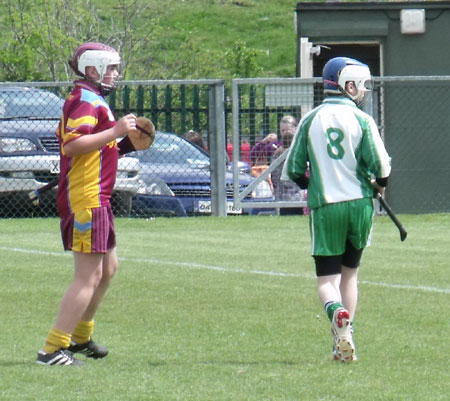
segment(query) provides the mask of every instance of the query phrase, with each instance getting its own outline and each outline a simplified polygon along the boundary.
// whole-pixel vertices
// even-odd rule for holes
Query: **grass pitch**
[[[448,364],[450,322],[448,309],[450,286],[448,275],[450,214],[399,216],[409,233],[406,242],[400,242],[398,233],[388,217],[376,217],[372,245],[365,251],[360,272],[360,299],[355,324],[358,361],[348,365],[332,362],[330,325],[317,299],[313,263],[309,253],[308,219],[304,217],[251,217],[158,219],[152,220],[117,219],[119,271],[97,316],[95,340],[110,347],[110,355],[103,360],[88,360],[85,367],[44,367],[35,365],[36,354],[55,318],[61,297],[72,277],[72,256],[61,249],[58,219],[35,219],[0,220],[0,400],[86,400],[95,401],[190,400],[194,401],[229,400],[446,400],[450,391]]]

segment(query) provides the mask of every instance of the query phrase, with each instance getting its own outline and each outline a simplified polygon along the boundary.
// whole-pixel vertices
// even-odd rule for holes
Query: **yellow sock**
[[[80,321],[74,330],[72,334],[72,340],[77,343],[79,344],[83,344],[89,341],[91,337],[94,330],[94,320],[90,321]]]
[[[43,346],[43,350],[48,353],[52,353],[61,348],[68,348],[70,344],[71,337],[70,333],[66,333],[62,331],[53,328],[49,333],[46,339],[45,345]]]

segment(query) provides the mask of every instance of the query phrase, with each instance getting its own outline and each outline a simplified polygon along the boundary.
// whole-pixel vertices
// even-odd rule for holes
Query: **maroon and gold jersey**
[[[71,141],[75,141],[83,135],[92,135],[110,128],[117,123],[108,105],[95,86],[85,81],[75,81],[75,87],[67,98],[63,108],[63,114],[56,133],[60,146],[60,174],[57,199],[58,209],[62,218],[82,209],[101,207],[109,204],[116,177],[118,157],[117,142],[114,140],[99,150],[72,157],[65,155],[63,146]]]

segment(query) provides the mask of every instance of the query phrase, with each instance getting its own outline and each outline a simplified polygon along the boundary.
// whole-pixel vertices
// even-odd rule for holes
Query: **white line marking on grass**
[[[240,268],[235,268],[212,265],[186,262],[182,262],[163,260],[152,258],[141,258],[119,257],[119,260],[123,261],[143,263],[163,264],[186,268],[191,268],[217,271],[227,273],[234,273],[251,274],[267,276],[284,277],[298,277],[310,279],[315,279],[314,274],[300,273],[295,273],[271,271],[259,270],[247,270]],[[427,286],[404,284],[400,284],[381,282],[374,282],[361,279],[360,284],[376,286],[388,288],[393,288],[418,291],[439,293],[446,294],[450,294],[450,289]],[[56,252],[18,248],[13,248],[2,246],[0,246],[1,251],[19,252],[23,253],[65,257],[72,255],[67,252]]]
[[[186,262],[181,262],[162,260],[155,259],[149,258],[133,258],[121,257],[118,259],[125,261],[165,264],[189,268],[193,268],[206,270],[210,270],[233,273],[237,273],[254,274],[270,276],[287,277],[293,277],[314,278],[314,276],[310,274],[305,274],[282,272],[277,272],[261,270],[247,270],[240,268],[233,268],[211,265],[194,263]]]

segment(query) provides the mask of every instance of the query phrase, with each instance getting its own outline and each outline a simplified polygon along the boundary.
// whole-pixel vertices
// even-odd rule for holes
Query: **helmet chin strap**
[[[99,89],[103,96],[107,96],[113,92],[116,88],[115,84],[115,80],[113,85],[104,83],[103,80],[105,77],[108,78],[112,76],[110,75],[103,75],[102,80],[103,81],[99,83]],[[116,77],[116,80],[120,78],[120,75]]]
[[[357,94],[353,96],[351,95],[346,92],[346,96],[352,100],[357,106],[358,108],[362,108],[363,104],[364,105],[366,97],[365,94],[362,96],[360,96],[360,91],[361,90],[357,89]]]
[[[360,89],[356,88],[357,92],[355,95],[351,95],[350,93],[340,86],[337,87],[339,87],[339,91],[346,97],[353,101],[359,108],[364,104],[364,100],[365,96],[362,96],[361,99],[358,100],[358,99],[360,95]]]
[[[116,89],[115,86],[109,85],[102,83],[99,84],[99,89],[100,93],[104,96],[108,96],[109,95]]]
[[[103,96],[107,96],[111,94],[116,88],[115,85],[105,84],[107,83],[102,82],[104,78],[104,76],[100,78],[100,79],[96,81],[89,77],[85,75],[84,78],[88,81],[94,84],[98,89],[102,95]]]

